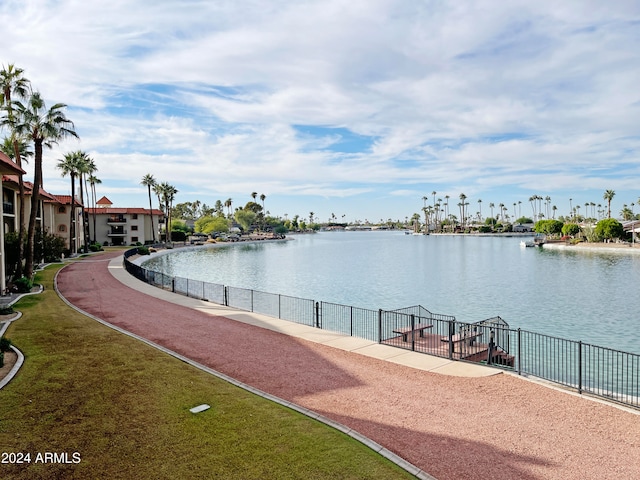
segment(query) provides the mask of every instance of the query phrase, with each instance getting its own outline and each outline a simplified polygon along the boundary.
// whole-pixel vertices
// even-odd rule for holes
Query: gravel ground
[[[318,412],[360,432],[439,479],[495,478],[506,479],[640,479],[640,415],[553,389],[507,374],[478,378],[451,377],[418,370],[316,344],[158,300],[126,287],[111,276],[106,268],[113,253],[93,260],[74,263],[60,272],[57,285],[62,294],[81,309],[255,387]]]

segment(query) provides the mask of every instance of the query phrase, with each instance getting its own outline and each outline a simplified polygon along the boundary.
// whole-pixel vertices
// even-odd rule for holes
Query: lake
[[[434,313],[453,315],[460,321],[473,322],[496,316],[503,317],[509,326],[640,354],[638,314],[640,310],[640,256],[628,252],[574,251],[521,247],[518,237],[453,236],[447,235],[414,236],[395,231],[365,231],[361,232],[322,232],[315,234],[292,236],[289,241],[188,248],[157,256],[144,263],[145,267],[175,276],[293,296],[374,309],[393,309],[420,304]]]

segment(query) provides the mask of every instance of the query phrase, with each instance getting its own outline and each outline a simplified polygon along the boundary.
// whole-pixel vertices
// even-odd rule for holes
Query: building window
[[[132,242],[138,242],[138,240],[139,242],[138,237],[132,237]]]
[[[138,219],[138,214],[132,214],[132,219]]]
[[[58,230],[60,232],[66,232],[66,225],[59,225]]]
[[[138,231],[138,226],[136,225],[132,225],[131,227],[132,231]]]
[[[59,214],[63,214],[66,213],[66,209],[65,206],[59,206],[58,208],[58,212]]]

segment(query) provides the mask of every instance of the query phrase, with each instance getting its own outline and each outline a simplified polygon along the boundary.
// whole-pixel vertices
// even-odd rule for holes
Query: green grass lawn
[[[78,313],[64,304],[53,290],[53,279],[59,265],[39,272],[36,281],[46,287],[42,294],[25,297],[15,306],[24,316],[11,325],[6,335],[25,354],[25,362],[18,374],[0,393],[0,452],[30,453],[30,464],[0,463],[0,478],[21,479],[275,479],[300,478],[305,479],[412,478],[409,474],[349,437],[291,410],[263,399],[205,373],[153,348],[112,330]],[[47,452],[68,455],[68,463],[42,463]],[[198,414],[189,413],[189,409],[204,402],[213,408]]]

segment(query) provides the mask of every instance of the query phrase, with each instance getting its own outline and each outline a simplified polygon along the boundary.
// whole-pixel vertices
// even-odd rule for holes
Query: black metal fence
[[[463,361],[481,362],[492,366],[539,378],[632,407],[640,409],[640,355],[509,327],[503,319],[496,317],[473,323],[459,322],[454,316],[433,313],[422,306],[409,307],[396,310],[375,310],[228,286],[172,276],[146,269],[129,261],[129,257],[138,253],[136,248],[124,253],[126,270],[135,277],[157,287],[194,298],[385,344],[422,353]]]

